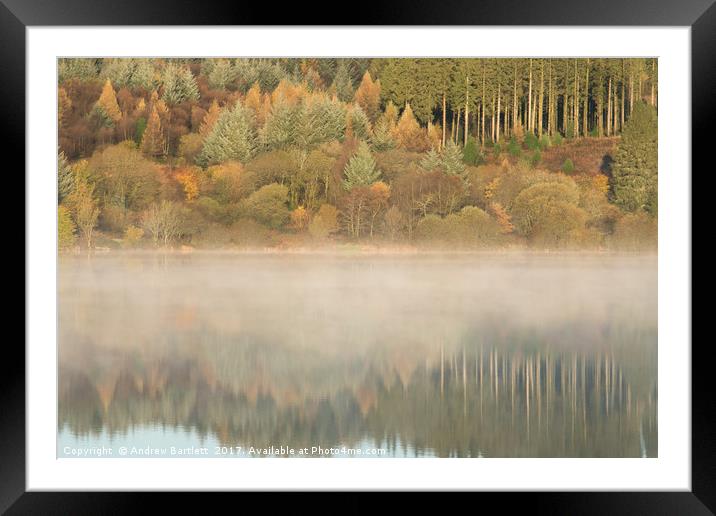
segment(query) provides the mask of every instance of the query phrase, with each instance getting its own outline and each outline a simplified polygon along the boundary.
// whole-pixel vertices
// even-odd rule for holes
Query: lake
[[[58,267],[58,456],[103,456],[292,457],[657,457],[657,260],[655,256],[574,253],[372,254],[195,252],[191,253],[112,253],[90,256],[61,255]]]

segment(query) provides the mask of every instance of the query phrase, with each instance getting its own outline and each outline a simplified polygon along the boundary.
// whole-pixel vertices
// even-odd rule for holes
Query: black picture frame
[[[682,0],[678,2],[639,0],[628,2],[616,0],[558,0],[543,2],[446,0],[418,3],[401,0],[394,0],[356,10],[341,18],[356,25],[437,25],[660,26],[691,26],[692,120],[692,163],[704,162],[713,143],[716,81],[716,5],[713,0]],[[0,119],[8,130],[3,141],[5,149],[25,149],[25,86],[26,49],[25,30],[28,26],[99,25],[276,25],[301,23],[317,25],[316,12],[338,12],[339,6],[320,1],[309,9],[303,4],[244,3],[198,2],[191,0],[166,0],[110,2],[106,0],[0,0]],[[530,512],[557,514],[710,514],[716,511],[716,441],[708,355],[709,342],[703,341],[692,347],[692,492],[621,492],[486,494],[480,496],[500,497],[500,504],[529,504]],[[147,496],[124,493],[90,493],[26,492],[25,353],[17,340],[7,339],[5,367],[0,379],[0,510],[9,514],[65,514],[142,512]],[[186,494],[172,493],[172,501],[188,508]],[[360,501],[350,506],[356,510],[371,509],[372,501]],[[15,170],[25,170],[24,152],[12,152],[19,157]],[[17,191],[25,191],[23,175],[16,173]],[[13,242],[24,241],[24,233]],[[690,342],[668,344],[690,346]],[[169,503],[167,494],[161,503]]]

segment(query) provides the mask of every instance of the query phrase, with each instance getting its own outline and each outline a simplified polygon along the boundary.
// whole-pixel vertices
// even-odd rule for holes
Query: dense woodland
[[[656,247],[658,63],[656,59],[373,59],[60,59],[58,63],[58,233],[60,249],[189,247],[206,248],[327,246],[335,243],[454,248],[501,247],[642,249]]]

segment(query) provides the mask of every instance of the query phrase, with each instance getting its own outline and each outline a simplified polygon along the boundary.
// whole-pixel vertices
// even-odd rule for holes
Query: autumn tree
[[[72,208],[75,223],[81,234],[88,249],[92,249],[92,239],[99,215],[98,203],[94,196],[94,185],[84,181],[77,184],[69,202]]]
[[[141,148],[145,155],[153,157],[160,157],[166,155],[166,141],[160,118],[155,104],[152,109],[147,125],[143,133],[141,143]]]
[[[410,104],[406,104],[404,109],[396,126],[394,134],[398,145],[404,149],[416,152],[424,152],[430,148],[430,144],[428,140],[426,132],[422,129],[415,118]]]
[[[288,221],[290,216],[287,204],[288,190],[286,186],[274,183],[263,187],[250,195],[243,204],[243,208],[246,215],[254,219],[258,222],[272,228],[278,228],[284,225]]]
[[[220,116],[221,110],[215,98],[210,107],[202,121],[199,129],[199,133],[204,139],[209,135]]]
[[[182,213],[180,208],[176,203],[162,199],[161,203],[156,203],[150,206],[144,213],[142,217],[143,228],[150,234],[155,245],[161,243],[166,246],[179,236],[181,230],[182,220]]]
[[[95,105],[95,110],[98,115],[105,125],[113,125],[121,119],[122,115],[117,100],[116,94],[111,82],[108,78],[104,84],[100,97]]]
[[[380,81],[374,81],[368,71],[366,71],[357,90],[356,90],[354,99],[373,124],[380,113]]]
[[[308,229],[311,236],[317,239],[325,239],[334,233],[338,228],[338,213],[336,208],[329,204],[323,204],[318,211],[312,218],[309,224]]]

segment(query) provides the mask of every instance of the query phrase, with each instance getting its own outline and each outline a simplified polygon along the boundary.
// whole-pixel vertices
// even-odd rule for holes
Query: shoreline
[[[450,249],[437,248],[433,249],[410,247],[345,246],[333,247],[257,248],[223,248],[209,249],[182,247],[178,248],[143,249],[117,249],[101,248],[89,250],[80,250],[60,251],[57,257],[88,256],[177,256],[200,255],[229,256],[235,255],[244,256],[260,255],[265,256],[412,256],[469,256],[473,255],[494,256],[647,256],[659,257],[657,249],[632,250],[606,249],[546,249],[516,248]]]

